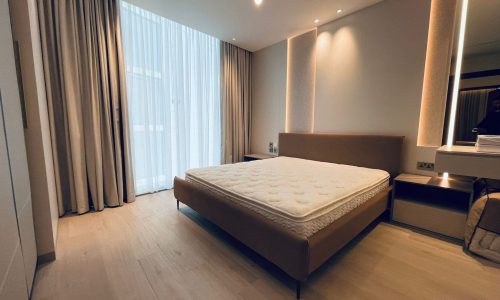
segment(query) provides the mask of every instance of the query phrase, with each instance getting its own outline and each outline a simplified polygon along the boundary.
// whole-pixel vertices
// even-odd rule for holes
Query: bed
[[[399,136],[319,134],[281,133],[279,137],[280,157],[270,159],[187,171],[186,179],[174,178],[174,194],[177,201],[187,205],[280,268],[297,281],[296,297],[300,299],[300,287],[307,277],[387,210],[391,189],[391,180],[400,172],[401,152],[404,138]]]

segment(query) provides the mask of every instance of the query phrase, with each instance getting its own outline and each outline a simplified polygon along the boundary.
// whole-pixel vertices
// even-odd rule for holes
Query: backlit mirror
[[[478,134],[500,134],[500,0],[469,0],[466,15],[464,43],[460,79],[458,86],[458,94],[455,118],[452,115],[452,106],[454,75],[459,54],[458,48],[453,57],[447,105],[447,126],[445,126],[444,145],[448,139],[448,130],[451,120],[455,119],[453,140],[454,145],[474,145]],[[459,26],[457,26],[456,40],[460,39]]]

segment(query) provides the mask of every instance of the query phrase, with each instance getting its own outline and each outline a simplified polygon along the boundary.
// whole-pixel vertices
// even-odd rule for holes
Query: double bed
[[[277,266],[297,281],[296,296],[300,299],[300,286],[308,276],[382,214],[387,209],[391,188],[391,179],[400,172],[401,152],[404,137],[394,136],[314,134],[281,133],[279,137],[280,156],[276,158],[221,166],[189,170],[185,179],[174,178],[174,194],[177,200],[187,205]]]

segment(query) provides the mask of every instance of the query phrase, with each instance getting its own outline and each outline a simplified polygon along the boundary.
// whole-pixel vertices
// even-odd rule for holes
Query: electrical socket
[[[278,147],[274,145],[274,142],[269,142],[269,147],[268,149],[269,153],[273,154],[277,154],[278,152]]]
[[[427,171],[434,171],[434,163],[430,162],[417,162],[417,169]]]

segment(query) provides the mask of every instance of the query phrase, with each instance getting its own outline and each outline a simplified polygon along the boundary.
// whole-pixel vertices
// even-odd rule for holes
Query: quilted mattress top
[[[327,223],[340,217],[369,199],[377,192],[388,186],[389,174],[385,171],[338,164],[307,160],[282,156],[276,158],[204,168],[189,170],[186,174],[186,179],[227,196],[243,205],[261,213],[279,222],[306,223],[333,212],[334,216],[329,216]],[[314,231],[325,224],[315,225]]]

